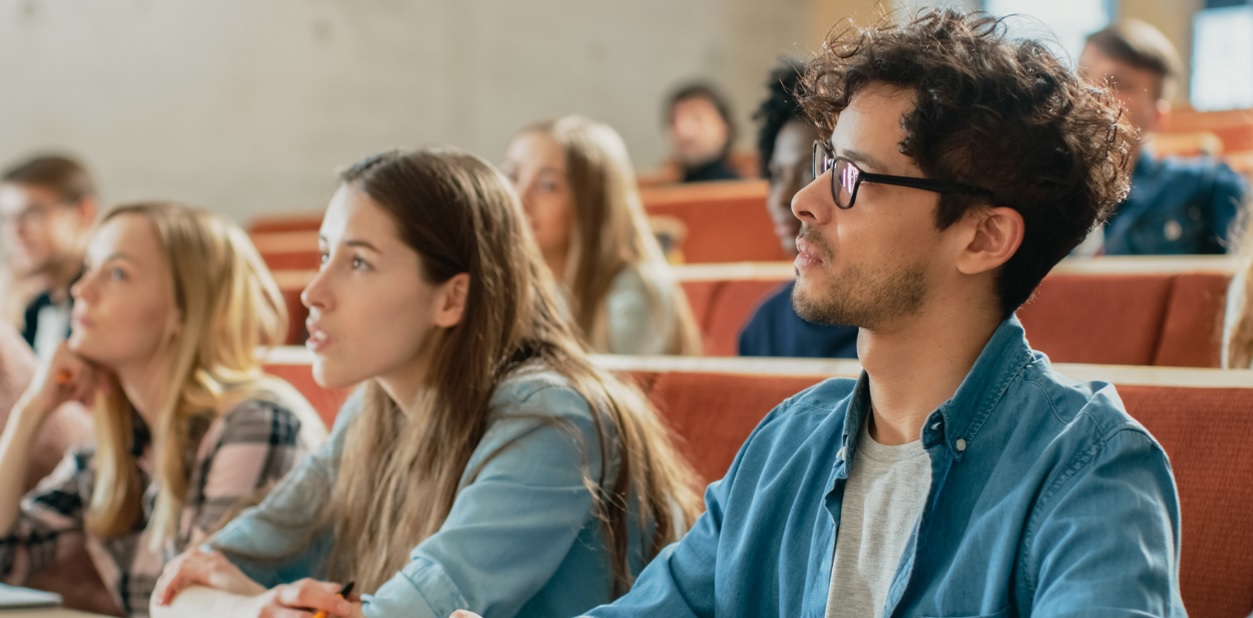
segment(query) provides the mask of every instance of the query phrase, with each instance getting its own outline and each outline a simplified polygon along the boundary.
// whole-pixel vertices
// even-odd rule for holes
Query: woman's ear
[[[435,327],[450,328],[459,324],[463,317],[467,300],[470,281],[470,276],[467,272],[455,275],[441,285],[434,318]]]

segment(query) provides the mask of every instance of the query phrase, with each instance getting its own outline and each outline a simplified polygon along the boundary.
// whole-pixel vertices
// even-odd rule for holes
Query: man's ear
[[[976,207],[966,213],[968,230],[965,245],[961,250],[957,265],[959,271],[968,275],[973,275],[999,268],[1012,257],[1021,245],[1025,231],[1024,222],[1020,212],[1008,207]]]
[[[450,328],[459,324],[463,317],[468,296],[470,277],[469,273],[460,273],[441,284],[434,319],[435,326],[443,328]]]
[[[1165,127],[1170,117],[1172,110],[1172,105],[1170,101],[1166,99],[1157,99],[1155,106],[1155,111],[1153,121],[1154,125],[1150,128],[1146,128],[1146,130],[1156,131]]]
[[[88,196],[83,198],[78,202],[79,220],[79,224],[82,229],[89,229],[94,223],[96,219],[98,208],[98,199],[92,196]]]

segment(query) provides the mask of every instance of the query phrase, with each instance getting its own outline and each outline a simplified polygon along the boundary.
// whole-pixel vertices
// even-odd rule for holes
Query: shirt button
[[[1178,221],[1172,220],[1166,223],[1163,230],[1165,238],[1169,241],[1176,241],[1181,238],[1183,229],[1181,224]]]
[[[967,444],[964,439],[958,438],[955,443],[956,450],[959,452],[963,452],[966,450]]]

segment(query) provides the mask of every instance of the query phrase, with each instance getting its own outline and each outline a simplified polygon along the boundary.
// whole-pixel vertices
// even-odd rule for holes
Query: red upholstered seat
[[[1253,608],[1253,526],[1253,458],[1246,455],[1253,441],[1253,378],[1248,388],[1201,388],[1138,386],[1117,386],[1130,413],[1143,423],[1164,447],[1170,458],[1180,495],[1182,528],[1181,584],[1185,605],[1192,616],[1245,618]]]
[[[1152,364],[1162,366],[1193,367],[1218,367],[1220,362],[1222,318],[1231,277],[1228,273],[1202,272],[1176,275],[1168,302],[1161,334]]]
[[[787,259],[773,231],[773,223],[765,209],[767,184],[763,181],[731,181],[733,182],[700,183],[642,189],[641,196],[647,213],[651,216],[665,216],[680,220],[686,229],[686,238],[682,241],[681,251],[684,261],[690,263],[711,263],[780,260]]]
[[[1047,354],[1055,362],[1076,362],[1100,364],[1149,365],[1153,363],[1171,289],[1173,274],[1054,274],[1042,282],[1031,302],[1019,309],[1018,314],[1033,347]]]

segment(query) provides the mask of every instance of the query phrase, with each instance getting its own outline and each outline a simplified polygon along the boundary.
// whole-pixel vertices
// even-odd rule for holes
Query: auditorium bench
[[[1057,371],[1079,381],[1100,380],[1115,384],[1130,414],[1143,424],[1167,450],[1179,489],[1182,527],[1181,584],[1185,605],[1193,616],[1245,618],[1253,608],[1253,529],[1246,524],[1253,509],[1253,492],[1247,489],[1253,474],[1253,458],[1244,455],[1253,440],[1253,371],[1231,370],[1056,364]],[[784,399],[830,376],[856,377],[860,370],[856,362],[777,359],[595,356],[597,365],[637,382],[657,408],[704,484],[724,475],[741,444],[766,413]],[[286,348],[272,352],[266,369],[289,380],[311,400],[329,426],[347,394],[347,389],[323,390],[309,376],[310,355],[304,349]]]
[[[1204,256],[1165,257],[1111,257],[1062,261],[1042,283],[1034,297],[1017,312],[1033,345],[1058,362],[1079,362],[1107,364],[1218,367],[1221,316],[1234,263],[1228,258]],[[705,339],[705,354],[712,356],[728,356],[736,354],[739,332],[759,303],[794,276],[790,263],[679,265],[674,270],[686,292]]]

